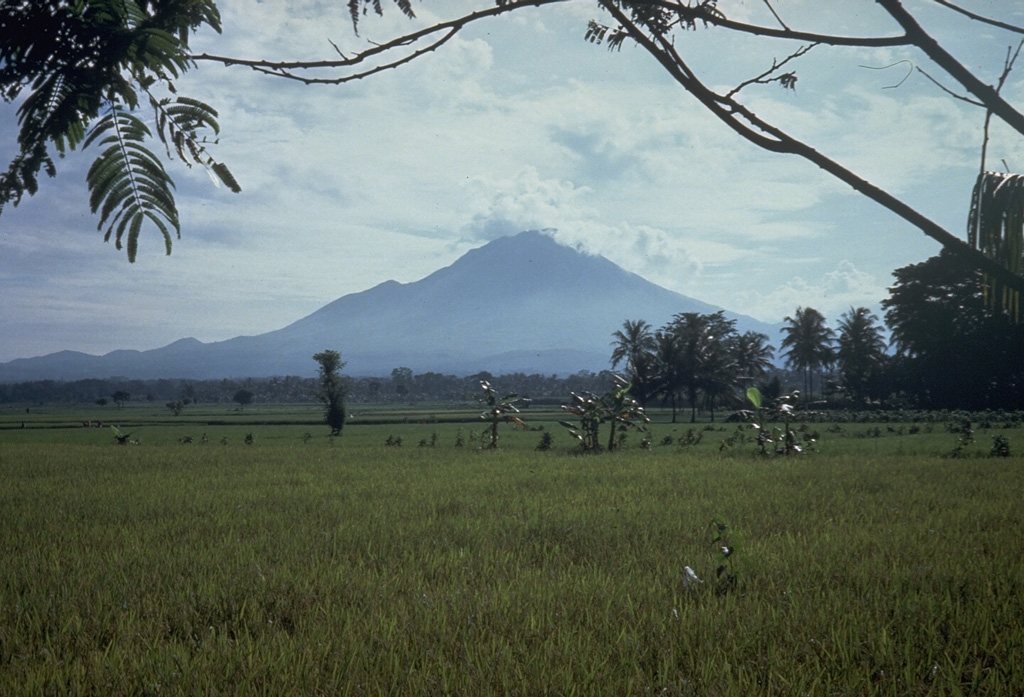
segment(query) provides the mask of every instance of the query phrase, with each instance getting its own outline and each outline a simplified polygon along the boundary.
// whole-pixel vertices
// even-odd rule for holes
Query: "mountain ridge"
[[[329,347],[341,351],[348,375],[387,375],[394,367],[405,366],[417,372],[440,372],[466,375],[481,371],[559,374],[608,368],[613,334],[626,319],[644,319],[657,328],[681,312],[713,312],[722,309],[653,284],[603,258],[562,245],[542,232],[529,231],[498,239],[471,250],[451,264],[410,283],[388,280],[363,291],[342,296],[288,325],[265,333],[206,343],[188,336],[160,348],[143,351],[120,350],[97,356],[69,350],[0,364],[0,382],[52,379],[69,380],[98,377],[210,379],[228,377],[316,374],[312,354]],[[740,331],[759,330],[776,340],[778,327],[726,310]]]

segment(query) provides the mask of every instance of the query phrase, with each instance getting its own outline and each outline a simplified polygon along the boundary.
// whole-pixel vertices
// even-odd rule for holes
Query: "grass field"
[[[554,447],[537,453],[541,432],[504,429],[499,451],[480,451],[474,411],[366,409],[338,439],[327,438],[315,408],[195,409],[179,417],[141,406],[100,412],[140,439],[139,446],[116,446],[109,428],[84,428],[80,422],[100,419],[88,410],[34,407],[0,412],[0,695],[1024,695],[1024,457],[1024,428],[995,424],[950,458],[960,438],[942,425],[818,424],[818,451],[801,457],[760,459],[750,441],[719,451],[736,425],[670,425],[658,414],[649,450],[632,434],[620,453],[579,456],[551,413],[527,413],[528,423],[551,428]],[[988,457],[994,436],[1007,437],[1013,456]],[[685,583],[687,565],[703,583]]]

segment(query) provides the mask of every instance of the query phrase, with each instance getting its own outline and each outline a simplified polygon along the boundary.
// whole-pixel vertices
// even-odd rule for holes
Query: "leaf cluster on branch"
[[[217,161],[206,151],[219,131],[216,110],[201,101],[177,95],[173,82],[194,65],[188,43],[190,35],[204,25],[220,32],[220,15],[213,0],[47,0],[0,3],[0,92],[6,102],[18,102],[18,152],[0,177],[0,214],[7,204],[18,205],[24,196],[38,193],[40,172],[54,177],[58,171],[54,159],[96,143],[102,149],[87,174],[91,210],[99,215],[99,228],[135,261],[139,234],[147,220],[159,231],[170,254],[172,232],[180,237],[180,224],[174,196],[174,184],[149,144],[155,138],[140,111],[144,103],[151,109],[158,140],[188,166],[199,164],[234,192],[241,189],[225,165]]]

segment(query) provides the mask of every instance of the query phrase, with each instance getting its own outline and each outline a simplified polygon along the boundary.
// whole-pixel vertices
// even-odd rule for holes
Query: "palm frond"
[[[992,172],[982,172],[977,179],[973,192],[968,220],[968,240],[971,245],[1015,274],[1024,276],[1024,175]],[[1007,287],[986,274],[983,283],[985,305],[992,308],[1000,307],[1011,314],[1016,321],[1020,322],[1020,293]]]
[[[97,230],[106,227],[104,241],[114,238],[116,248],[121,249],[124,241],[129,261],[134,262],[138,248],[138,239],[145,220],[152,222],[163,236],[167,254],[171,251],[171,227],[180,238],[180,227],[173,193],[174,185],[158,158],[144,146],[146,138],[151,136],[150,130],[136,115],[115,108],[94,125],[84,143],[83,148],[95,142],[107,146],[97,158],[87,173],[87,182],[90,192],[90,206],[93,213],[101,213]]]

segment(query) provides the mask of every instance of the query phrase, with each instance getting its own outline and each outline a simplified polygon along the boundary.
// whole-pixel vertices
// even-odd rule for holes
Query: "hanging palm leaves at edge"
[[[972,195],[968,223],[968,243],[1005,267],[1018,276],[1024,275],[1024,175],[992,172],[982,172],[977,179]],[[984,299],[987,306],[993,308],[1000,307],[1011,314],[1016,322],[1020,322],[1020,293],[1000,283],[986,273],[984,280]]]

